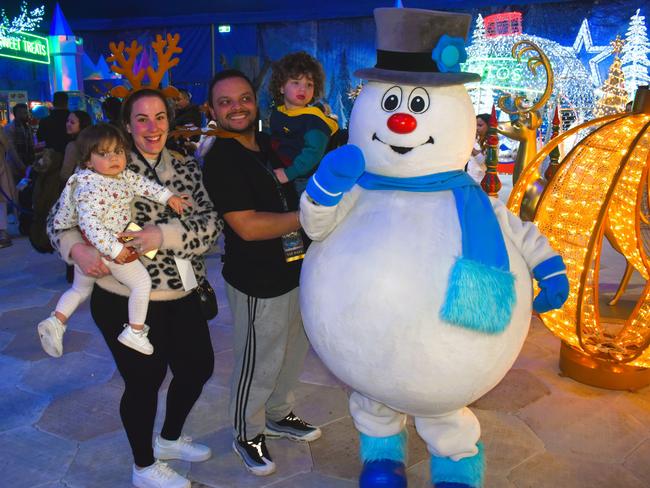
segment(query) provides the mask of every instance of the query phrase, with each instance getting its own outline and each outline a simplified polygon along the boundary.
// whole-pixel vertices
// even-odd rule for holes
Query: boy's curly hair
[[[321,63],[304,51],[300,51],[286,55],[278,61],[273,64],[270,85],[270,91],[276,105],[282,105],[284,100],[281,89],[290,78],[298,78],[304,75],[310,75],[314,84],[314,98],[309,103],[323,95],[325,80],[325,76]]]

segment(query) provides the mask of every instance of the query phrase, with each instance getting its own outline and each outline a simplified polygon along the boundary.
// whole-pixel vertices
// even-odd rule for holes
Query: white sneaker
[[[53,357],[59,357],[63,354],[62,347],[62,339],[66,329],[66,327],[52,312],[52,315],[39,323],[37,327],[40,340],[42,347],[47,354]]]
[[[156,460],[154,464],[143,469],[137,469],[134,464],[132,474],[132,483],[135,487],[142,488],[191,488],[191,484],[188,479],[180,475],[165,463],[161,461]]]
[[[163,439],[159,436],[157,436],[154,443],[154,457],[161,460],[174,459],[178,459],[191,462],[197,462],[204,461],[210,458],[212,454],[210,448],[204,445],[192,442],[192,438],[188,436],[181,436],[175,441],[171,441]]]
[[[147,337],[150,327],[146,325],[142,330],[135,330],[128,324],[124,324],[124,329],[118,337],[118,341],[126,346],[131,348],[146,355],[150,355],[153,354],[154,348]]]

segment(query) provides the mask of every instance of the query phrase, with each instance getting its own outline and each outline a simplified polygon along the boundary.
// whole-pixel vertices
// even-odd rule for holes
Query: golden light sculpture
[[[569,298],[562,308],[541,315],[542,322],[562,341],[560,368],[567,375],[586,384],[613,389],[638,389],[650,383],[650,281],[646,284],[631,314],[620,323],[607,322],[601,318],[599,310],[599,278],[602,243],[606,235],[627,260],[647,281],[650,276],[650,262],[644,248],[641,229],[643,199],[647,197],[648,165],[650,161],[650,93],[646,87],[640,87],[631,113],[614,114],[587,122],[552,140],[525,169],[512,191],[508,206],[515,214],[519,214],[525,193],[540,177],[539,166],[552,150],[577,131],[589,128],[594,129],[567,154],[556,173],[548,183],[534,211],[533,220],[564,259],[570,284]]]
[[[498,101],[498,107],[504,112],[510,115],[517,115],[517,121],[500,125],[497,130],[502,135],[519,142],[513,175],[513,183],[517,182],[521,173],[534,157],[537,151],[536,141],[537,137],[537,131],[542,122],[541,108],[546,104],[552,94],[554,82],[554,74],[549,59],[540,47],[528,40],[524,39],[514,44],[512,48],[512,55],[517,61],[521,61],[524,54],[532,54],[527,61],[527,66],[533,77],[537,76],[537,69],[542,67],[546,75],[545,91],[532,106],[526,106],[526,96],[517,96],[513,99],[511,94],[502,95]]]

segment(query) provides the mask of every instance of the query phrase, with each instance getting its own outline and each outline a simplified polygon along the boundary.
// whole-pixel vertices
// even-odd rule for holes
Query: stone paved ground
[[[118,407],[122,384],[107,349],[94,326],[86,303],[71,320],[63,358],[53,360],[40,350],[34,324],[47,315],[66,286],[63,264],[53,256],[35,254],[25,239],[16,239],[13,247],[0,250],[0,464],[1,486],[16,488],[110,488],[130,486],[131,461],[128,444],[119,422]],[[486,488],[643,488],[650,484],[650,387],[636,393],[607,391],[586,386],[558,375],[559,342],[535,319],[521,355],[502,383],[473,406],[481,422],[488,464]],[[347,390],[332,377],[312,352],[309,356],[298,393],[297,413],[322,427],[325,435],[310,445],[273,440],[268,445],[279,467],[275,475],[260,479],[248,474],[231,450],[227,413],[228,379],[232,365],[231,318],[219,276],[219,256],[209,257],[211,279],[219,296],[220,314],[210,325],[216,356],[215,373],[189,418],[185,431],[213,449],[213,459],[197,464],[174,462],[173,466],[193,480],[193,487],[353,488],[359,470],[358,443],[347,408]],[[409,487],[429,486],[426,450],[410,425]],[[620,259],[612,259],[602,273],[611,291],[623,268]],[[630,289],[637,292],[641,283],[635,281]]]

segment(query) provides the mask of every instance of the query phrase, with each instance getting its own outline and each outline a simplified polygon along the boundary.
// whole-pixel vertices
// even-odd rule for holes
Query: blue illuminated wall
[[[361,81],[352,76],[355,69],[374,65],[375,59],[374,43],[375,29],[372,17],[349,18],[350,19],[258,24],[233,24],[229,33],[220,35],[215,24],[214,45],[214,69],[218,71],[226,67],[240,68],[249,74],[260,86],[259,98],[263,109],[268,108],[269,98],[266,87],[271,62],[292,51],[305,50],[319,59],[323,64],[328,79],[326,97],[342,121],[346,120],[350,104],[346,94]],[[646,0],[603,0],[599,2],[540,3],[465,10],[475,18],[478,13],[485,16],[506,11],[522,11],[524,33],[550,39],[564,46],[573,46],[584,18],[588,20],[592,40],[595,45],[607,45],[617,34],[624,36],[631,17],[639,7],[642,15],[650,16],[650,9]],[[176,86],[187,88],[193,93],[193,100],[200,103],[206,99],[208,86],[213,69],[210,25],[168,27],[168,32],[180,32],[183,50],[180,64],[173,69],[172,81]],[[108,41],[137,39],[150,44],[156,33],[167,33],[161,29],[124,32],[80,32],[86,51],[95,63],[100,55],[108,55]],[[597,65],[604,80],[612,60],[611,55]],[[576,56],[587,66],[594,55],[583,48]]]

